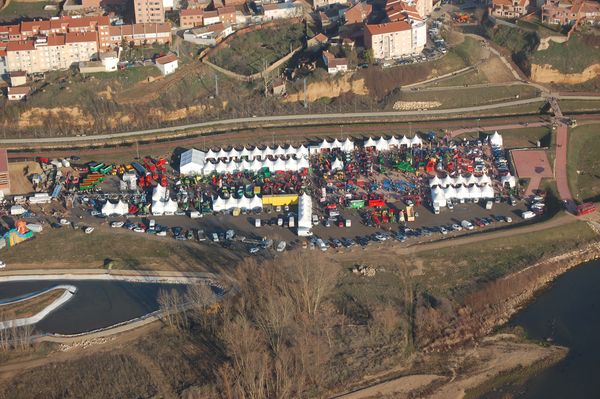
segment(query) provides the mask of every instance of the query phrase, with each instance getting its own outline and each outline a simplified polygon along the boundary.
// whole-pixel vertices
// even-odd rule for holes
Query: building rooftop
[[[164,65],[169,63],[177,61],[177,58],[175,54],[169,54],[164,56],[156,58],[155,60],[156,64]]]
[[[30,90],[30,87],[26,86],[18,86],[16,87],[8,87],[8,92],[9,96],[11,94],[17,95],[22,94],[20,95],[25,95],[29,94]]]
[[[411,26],[408,22],[404,21],[398,21],[394,22],[380,24],[366,24],[365,28],[368,33],[372,35],[378,35],[383,34],[403,31],[410,30]]]

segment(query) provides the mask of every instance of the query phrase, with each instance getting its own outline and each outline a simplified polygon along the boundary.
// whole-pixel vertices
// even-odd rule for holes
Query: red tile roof
[[[158,64],[164,65],[178,60],[175,54],[169,54],[155,59],[155,62]]]
[[[30,87],[26,86],[19,86],[15,87],[8,87],[8,95],[13,94],[17,95],[21,94],[26,95],[30,92]],[[1,168],[1,160],[0,162],[0,170]]]
[[[180,16],[202,16],[204,13],[205,12],[201,9],[185,9],[180,11]]]
[[[366,24],[365,28],[368,33],[372,35],[377,35],[396,32],[410,30],[412,26],[405,21],[397,21],[393,22],[381,24]]]
[[[97,40],[97,34],[94,30],[93,32],[70,33],[66,33],[66,43],[73,43],[92,42],[96,42]]]
[[[8,173],[8,161],[7,150],[5,149],[0,149],[0,173]]]
[[[16,51],[23,51],[34,50],[34,44],[32,40],[28,40],[26,41],[18,41],[8,42],[6,45],[6,50],[7,52]]]

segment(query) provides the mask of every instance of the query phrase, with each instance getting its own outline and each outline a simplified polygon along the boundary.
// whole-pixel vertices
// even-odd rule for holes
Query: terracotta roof
[[[8,87],[8,94],[13,94],[17,95],[21,94],[26,95],[30,92],[30,87],[26,86],[19,86],[15,87]]]
[[[320,43],[326,43],[329,39],[325,34],[321,33],[320,33],[313,37],[313,41],[314,40]]]
[[[228,7],[224,7],[217,9],[218,15],[235,13],[236,11],[235,7],[233,6],[226,6]]]
[[[21,22],[21,24],[20,28],[21,32],[36,31],[46,31],[50,30],[50,23],[49,19],[44,21],[31,21]]]
[[[47,37],[47,45],[50,46],[56,46],[65,45],[66,41],[66,37],[63,35],[53,35]]]
[[[112,36],[120,36],[118,35],[130,36],[134,34],[153,33],[165,33],[170,32],[170,25],[165,23],[163,24],[154,24],[151,23],[147,24],[135,24],[131,25],[111,26],[109,28],[109,34]]]
[[[18,41],[8,42],[6,46],[6,50],[7,52],[16,51],[24,51],[33,50],[35,49],[34,44],[32,40],[29,40],[25,41]]]
[[[185,9],[180,11],[180,16],[202,16],[204,13],[205,12],[201,9]]]
[[[405,21],[398,21],[394,22],[380,24],[366,24],[365,28],[367,32],[372,35],[377,35],[396,32],[409,30],[411,29],[411,25]]]
[[[26,77],[27,75],[28,74],[24,71],[12,71],[9,73],[10,77]]]
[[[169,54],[155,59],[155,62],[158,64],[164,65],[178,60],[175,54]]]
[[[206,11],[205,10],[204,17],[216,17],[220,14],[217,13],[219,12],[215,10],[216,11]]]
[[[66,36],[66,43],[73,43],[92,42],[96,42],[97,40],[97,35],[95,31],[90,32],[72,33],[67,33]]]
[[[347,59],[345,58],[339,58],[335,57],[332,53],[326,50],[322,52],[324,56],[327,60],[327,63],[328,67],[336,67],[342,65],[347,65]]]

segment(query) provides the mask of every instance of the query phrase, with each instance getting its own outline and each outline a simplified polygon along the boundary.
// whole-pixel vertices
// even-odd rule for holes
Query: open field
[[[420,102],[437,102],[441,103],[439,109],[450,108],[457,108],[498,103],[520,99],[534,98],[538,96],[538,89],[527,85],[519,85],[517,86],[477,87],[469,88],[455,88],[443,91],[418,91],[402,92],[397,96],[393,96],[394,101],[390,97],[390,107],[395,101]]]
[[[599,138],[600,128],[600,124],[590,124],[592,125],[579,126],[569,131],[569,138],[567,170],[569,181],[571,191],[576,199],[582,201],[596,201],[600,200],[600,159],[598,155],[600,152],[600,142]]]
[[[136,235],[121,229],[98,228],[90,235],[84,234],[80,229],[74,230],[68,227],[46,231],[32,239],[4,252],[3,260],[9,264],[11,269],[35,269],[39,268],[52,269],[76,268],[80,269],[101,268],[111,261],[114,269],[200,271],[226,272],[232,269],[240,259],[240,255],[221,247],[212,247],[178,241],[164,237],[152,237],[147,234]]]
[[[9,4],[0,12],[0,22],[13,22],[20,18],[25,18],[29,19],[42,18],[46,19],[57,15],[60,8],[59,2],[45,1],[25,1],[11,0]],[[51,11],[43,10],[46,5],[55,5],[58,9]]]
[[[538,140],[540,141],[542,147],[549,147],[551,143],[552,129],[545,127],[532,127],[534,128],[512,129],[499,131],[502,135],[505,148],[509,149],[514,148],[535,147]],[[473,138],[478,138],[479,134],[475,132],[473,133],[468,133],[460,135],[460,137]]]
[[[0,320],[7,319],[23,318],[30,317],[36,314],[52,303],[63,294],[64,290],[53,290],[30,299],[12,304],[0,305]]]
[[[298,47],[301,43],[304,34],[302,24],[298,23],[287,24],[287,22],[276,26],[239,34],[226,45],[221,47],[210,57],[212,62],[231,71],[244,75],[250,75],[254,73],[262,71],[265,67],[289,53],[291,49]]]
[[[592,33],[575,33],[568,42],[562,44],[551,42],[548,49],[534,52],[531,58],[532,63],[542,65],[547,64],[563,73],[579,73],[589,66],[598,62],[598,54],[600,47],[600,35]]]
[[[563,112],[587,112],[591,111],[595,112],[600,111],[600,98],[597,100],[560,100],[560,107]]]

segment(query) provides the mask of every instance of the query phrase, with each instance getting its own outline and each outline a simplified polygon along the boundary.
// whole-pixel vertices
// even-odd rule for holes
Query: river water
[[[552,286],[541,294],[508,323],[524,327],[530,338],[541,340],[551,339],[553,343],[568,347],[569,353],[566,358],[531,379],[521,386],[505,386],[495,392],[488,393],[487,398],[551,399],[600,398],[600,261],[594,261],[572,269],[556,280]]]
[[[157,310],[159,306],[157,298],[161,289],[169,290],[174,289],[184,292],[187,286],[178,284],[144,283],[137,283],[117,281],[88,280],[82,281],[45,280],[43,281],[29,281],[0,283],[0,300],[16,297],[26,294],[43,290],[61,284],[68,284],[78,287],[76,294],[67,302],[36,324],[35,329],[38,333],[76,334],[110,326],[139,317]]]

